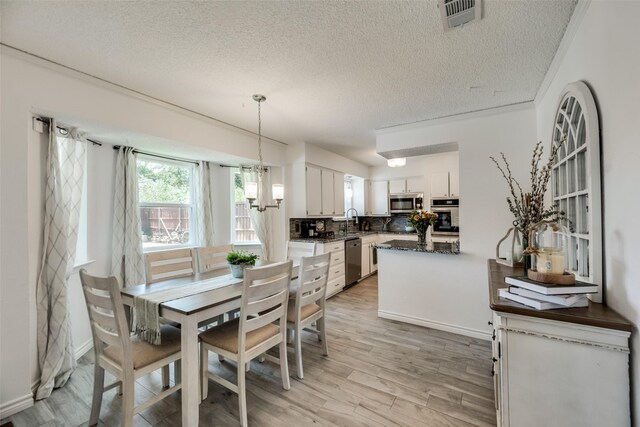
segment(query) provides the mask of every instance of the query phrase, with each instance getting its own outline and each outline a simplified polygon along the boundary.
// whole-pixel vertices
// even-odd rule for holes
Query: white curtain
[[[196,240],[201,247],[214,246],[214,234],[213,211],[214,202],[213,197],[213,173],[211,169],[215,166],[209,162],[203,161],[196,167],[196,184],[195,186],[197,194],[195,195],[196,201],[197,236]]]
[[[40,369],[40,382],[36,395],[37,400],[47,398],[54,389],[64,385],[76,366],[73,347],[67,300],[68,280],[73,269],[76,249],[80,207],[83,189],[86,149],[86,143],[74,128],[62,135],[57,127],[56,122],[52,120],[50,126],[45,197],[44,243],[42,263],[36,290],[37,306],[37,335],[38,357]]]
[[[138,195],[138,186],[136,162],[136,158],[133,147],[120,147],[117,155],[115,175],[114,202],[114,209],[112,229],[112,275],[118,278],[121,286],[126,287],[145,283],[145,268],[142,241],[141,225]]]
[[[273,209],[271,208],[259,213],[256,209],[249,209],[249,212],[252,225],[262,246],[262,256],[263,260],[268,261],[272,260],[273,252],[273,239],[271,225],[273,222]],[[262,196],[263,204],[273,204],[270,180],[270,170],[266,170],[263,175],[262,188],[258,188],[258,194]],[[240,166],[243,189],[245,186],[245,182],[258,182],[258,173],[255,167],[247,166]]]

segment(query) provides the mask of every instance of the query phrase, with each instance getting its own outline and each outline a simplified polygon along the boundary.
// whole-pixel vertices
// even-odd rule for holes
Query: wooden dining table
[[[146,285],[140,285],[122,289],[121,293],[124,304],[132,307],[134,297],[198,282],[216,277],[220,280],[220,286],[216,288],[177,299],[160,303],[159,314],[164,319],[181,324],[181,346],[182,356],[181,371],[182,393],[182,425],[186,427],[197,426],[199,418],[200,391],[199,378],[198,323],[240,308],[243,285],[243,279],[234,278],[230,275],[221,276],[217,273],[208,272],[186,277],[178,278]],[[292,278],[297,277],[298,266],[294,266],[292,273]]]

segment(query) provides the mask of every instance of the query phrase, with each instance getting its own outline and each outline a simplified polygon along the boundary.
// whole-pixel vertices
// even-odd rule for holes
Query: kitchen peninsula
[[[460,311],[470,309],[461,306],[460,302],[469,299],[463,297],[468,294],[469,284],[460,268],[461,261],[468,256],[460,252],[458,244],[434,242],[429,239],[426,247],[419,247],[416,241],[391,240],[377,245],[378,269],[378,316],[385,318],[485,339],[486,333],[459,323]]]

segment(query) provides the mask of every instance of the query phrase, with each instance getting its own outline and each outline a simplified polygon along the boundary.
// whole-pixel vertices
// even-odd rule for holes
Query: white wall
[[[639,53],[640,29],[637,22],[640,17],[640,2],[601,2],[591,3],[547,91],[539,100],[537,110],[537,125],[538,139],[550,141],[552,124],[561,92],[568,83],[583,80],[589,85],[595,97],[601,124],[601,151],[603,171],[604,228],[605,280],[605,296],[607,305],[617,311],[637,326],[640,322],[640,293],[638,286],[640,282],[640,224],[637,219],[640,203],[637,186],[640,181],[640,131],[638,125],[640,98],[640,87],[638,81],[640,74],[640,57]],[[636,332],[632,337],[632,357],[633,411],[637,421],[640,414],[640,370],[638,362],[640,343]]]
[[[437,281],[433,288],[440,289],[443,294],[450,293],[455,290],[455,303],[450,306],[451,313],[443,327],[474,336],[490,336],[487,322],[490,318],[487,277],[487,259],[495,257],[495,245],[511,225],[512,218],[505,200],[508,193],[507,185],[489,158],[490,155],[497,156],[504,152],[521,182],[526,185],[531,154],[536,141],[535,110],[532,103],[523,108],[502,109],[477,116],[472,114],[447,121],[441,120],[419,126],[413,125],[393,131],[388,130],[377,136],[378,152],[457,141],[459,147],[461,255],[455,256],[451,263],[455,264],[456,275],[447,275],[417,264],[419,271],[412,274],[423,276],[424,280]],[[405,315],[426,323],[439,320],[418,303],[413,305]],[[408,163],[411,175],[427,167],[423,162],[439,158],[435,156],[425,156],[425,160]],[[372,168],[371,177],[389,178],[391,172],[381,168]],[[409,173],[399,168],[394,174],[404,175]],[[445,161],[438,166],[430,163],[433,167],[444,167]],[[444,157],[453,159],[452,154]]]
[[[1,101],[0,190],[1,197],[0,216],[2,235],[0,249],[0,418],[31,404],[31,384],[38,376],[36,340],[35,291],[42,244],[43,188],[43,165],[46,154],[46,138],[31,129],[31,118],[34,113],[60,118],[67,124],[84,124],[105,130],[125,130],[127,135],[145,135],[144,141],[139,144],[135,137],[125,140],[126,144],[157,152],[174,151],[184,157],[211,160],[222,158],[248,162],[257,155],[255,136],[189,113],[183,113],[178,110],[93,80],[2,47],[0,65],[2,97]],[[106,275],[110,270],[110,252],[114,150],[108,143],[100,147],[89,146],[88,151],[88,218],[88,257],[97,260],[87,268],[93,274]],[[90,338],[85,306],[78,279],[76,275],[70,282],[69,296],[73,337],[76,347],[82,347]],[[230,235],[230,209],[226,208],[230,199],[230,183],[227,169],[219,168],[220,211],[215,213],[216,239],[219,243],[228,243]],[[285,146],[267,143],[263,145],[265,162],[274,165],[274,182],[282,182],[283,175],[281,166],[285,164]],[[284,211],[275,214],[274,235],[276,247],[284,247]],[[157,147],[149,142],[160,141]]]

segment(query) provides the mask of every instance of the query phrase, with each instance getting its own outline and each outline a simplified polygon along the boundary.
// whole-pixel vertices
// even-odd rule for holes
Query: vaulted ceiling
[[[256,104],[250,97],[257,92],[268,97],[263,106],[263,134],[289,144],[309,142],[370,165],[381,164],[385,160],[375,153],[375,130],[424,120],[530,101],[534,98],[559,45],[576,3],[572,1],[483,1],[482,20],[444,33],[437,1],[218,1],[214,2],[0,1],[2,43],[171,103],[253,131],[256,131]]]

